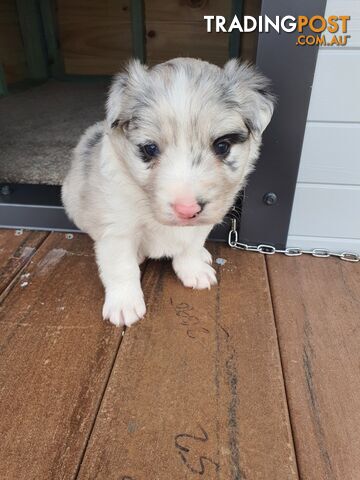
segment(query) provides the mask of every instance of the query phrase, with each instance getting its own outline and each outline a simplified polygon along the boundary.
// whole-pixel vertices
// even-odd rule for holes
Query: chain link
[[[308,254],[318,258],[338,257],[342,260],[350,262],[360,262],[360,255],[350,252],[337,253],[323,248],[315,248],[311,250],[307,250],[296,247],[289,247],[285,249],[276,249],[274,246],[265,244],[253,245],[249,245],[238,241],[237,223],[236,219],[232,217],[231,220],[231,228],[228,237],[228,243],[230,247],[246,251],[261,253],[268,255],[272,255],[276,253],[280,253],[291,257],[300,256],[304,254]]]

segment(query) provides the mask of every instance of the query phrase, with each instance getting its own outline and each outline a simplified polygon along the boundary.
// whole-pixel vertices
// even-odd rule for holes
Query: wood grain
[[[149,64],[156,64],[175,57],[184,56],[200,58],[220,65],[224,64],[228,57],[228,47],[229,35],[225,33],[207,33],[204,15],[223,15],[229,18],[231,1],[212,0],[194,1],[172,0],[165,2],[159,0],[145,1],[146,15],[147,47],[147,58]]]
[[[147,30],[148,34],[147,41],[147,63],[153,65],[177,57],[193,57],[198,58],[223,66],[228,59],[228,36],[226,33],[206,32],[206,25],[202,23],[170,23],[150,22],[147,22]]]
[[[222,15],[229,18],[231,11],[231,0],[168,0],[167,2],[163,2],[160,0],[145,0],[146,16],[147,21],[154,22],[152,21],[182,23],[203,22],[206,27],[206,22],[202,19],[206,15]]]
[[[116,73],[121,69],[122,63],[132,56],[131,28],[130,17],[130,0],[108,0],[101,2],[97,0],[83,0],[74,2],[70,0],[57,0],[57,12],[62,53],[66,74],[104,75]]]
[[[98,408],[121,337],[121,331],[101,321],[101,309],[103,290],[99,282],[90,239],[84,235],[75,235],[73,240],[66,239],[64,234],[52,233],[34,257],[26,271],[28,284],[24,287],[20,278],[0,307],[0,410],[2,414],[0,420],[0,477],[9,480],[35,479],[70,479],[74,477]]]
[[[9,286],[18,273],[26,266],[38,248],[48,235],[48,232],[34,232],[17,230],[0,230],[0,298],[5,289]]]
[[[226,265],[218,267],[219,287],[206,291],[194,291],[184,288],[175,276],[169,264],[164,262],[153,262],[147,267],[143,282],[148,308],[147,316],[142,322],[127,330],[114,366],[110,379],[79,474],[78,480],[93,479],[134,479],[180,480],[201,477],[209,479],[285,480],[298,479],[296,470],[272,309],[263,257],[239,253],[222,246],[212,246],[213,255],[226,259]]]
[[[360,339],[360,265],[346,263],[336,259],[321,260],[307,257],[294,259],[274,256],[268,260],[269,273],[286,384],[301,480],[356,480],[360,478],[360,380],[358,372],[360,361],[359,345]]]
[[[3,65],[7,83],[9,84],[23,80],[26,78],[26,62],[19,25],[16,9],[16,0],[4,0],[0,2],[0,61]]]

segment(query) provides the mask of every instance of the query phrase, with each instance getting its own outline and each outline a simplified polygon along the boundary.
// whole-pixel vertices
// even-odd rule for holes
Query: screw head
[[[11,189],[9,185],[1,185],[0,190],[0,194],[3,195],[10,195],[11,193]]]
[[[270,206],[274,205],[277,201],[277,195],[273,192],[267,192],[263,197],[263,201],[266,205]]]

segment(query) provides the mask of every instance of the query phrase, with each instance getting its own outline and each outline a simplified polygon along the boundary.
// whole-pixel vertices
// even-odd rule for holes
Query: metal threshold
[[[9,228],[55,231],[78,232],[80,231],[70,220],[67,216],[61,201],[61,187],[48,185],[12,184],[0,185],[0,228]],[[211,233],[209,239],[215,241],[226,241],[231,222],[226,218],[222,224],[216,226]]]

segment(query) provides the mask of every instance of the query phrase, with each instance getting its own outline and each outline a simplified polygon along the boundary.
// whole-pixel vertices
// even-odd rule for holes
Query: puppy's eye
[[[228,153],[229,153],[231,147],[231,143],[229,141],[225,140],[221,140],[219,141],[215,141],[213,145],[214,150],[216,155],[220,156],[224,156]]]
[[[152,144],[146,144],[141,147],[143,153],[147,160],[148,159],[149,160],[159,155],[160,153],[159,147],[154,143],[150,143]]]

